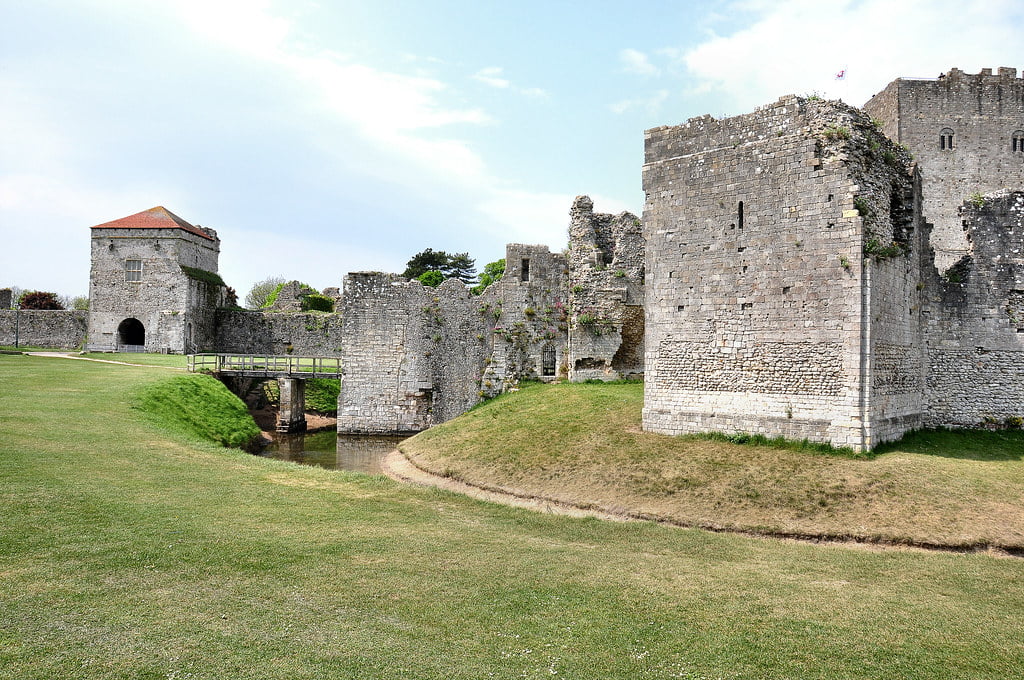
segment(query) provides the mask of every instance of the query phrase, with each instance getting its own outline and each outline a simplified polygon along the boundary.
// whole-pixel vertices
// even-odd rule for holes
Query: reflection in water
[[[385,455],[396,448],[405,437],[399,436],[339,435],[334,429],[310,434],[276,435],[273,443],[264,450],[261,455],[302,464],[326,468],[361,472],[371,474],[382,474],[381,464]]]

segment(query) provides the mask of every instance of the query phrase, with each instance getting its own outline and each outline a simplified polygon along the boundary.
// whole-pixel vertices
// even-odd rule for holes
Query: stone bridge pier
[[[304,432],[307,428],[304,409],[305,395],[305,380],[292,377],[278,377],[278,381],[280,398],[279,409],[276,427],[276,431],[282,433],[293,433]]]

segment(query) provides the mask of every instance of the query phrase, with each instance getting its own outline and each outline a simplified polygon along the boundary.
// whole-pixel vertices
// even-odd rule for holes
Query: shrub
[[[301,307],[303,311],[311,311],[334,312],[334,299],[320,294],[311,294],[303,298]]]
[[[63,310],[64,308],[55,293],[38,291],[29,291],[22,294],[19,299],[19,305],[21,309],[34,310]]]
[[[425,286],[430,287],[438,287],[445,279],[444,274],[437,270],[430,270],[418,276],[416,280]]]

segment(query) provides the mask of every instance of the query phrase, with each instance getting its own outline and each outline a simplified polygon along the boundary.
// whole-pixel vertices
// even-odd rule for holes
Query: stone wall
[[[984,69],[978,74],[967,74],[955,68],[936,79],[897,79],[865,104],[865,110],[883,123],[886,134],[912,151],[922,170],[925,219],[935,225],[932,241],[939,270],[944,272],[968,251],[957,210],[971,194],[1024,186],[1024,79],[1018,78],[1015,68]],[[944,131],[952,135],[952,149],[941,137]],[[1013,142],[1014,133],[1020,133],[1020,144]]]
[[[833,102],[786,97],[751,114],[720,120],[705,116],[675,127],[654,128],[646,133],[644,234],[646,238],[646,370],[644,428],[656,432],[743,431],[830,442],[859,449],[873,446],[867,377],[872,338],[868,335],[872,312],[885,315],[885,297],[873,297],[868,282],[877,266],[863,257],[869,241],[894,252],[885,278],[891,283],[910,268],[908,243],[914,232],[899,206],[910,186],[906,156],[880,134],[861,111]],[[900,323],[880,328],[880,341],[901,335]],[[916,285],[912,277],[895,294]]]
[[[342,357],[342,318],[340,314],[332,314],[309,312],[265,312],[238,310],[218,309],[216,313],[216,351],[221,353],[244,354],[256,354]]]
[[[452,278],[434,289],[393,274],[355,273],[346,277],[341,305],[343,382],[339,397],[338,430],[352,433],[395,433],[420,431],[461,414],[483,399],[515,386],[522,378],[553,379],[565,363],[566,323],[564,303],[565,279],[565,257],[540,246],[509,244],[506,250],[506,270],[503,277],[478,296],[473,296],[467,286]]]
[[[616,216],[593,212],[593,203],[588,196],[578,196],[574,202],[570,214],[569,239],[569,299],[571,314],[569,329],[569,377],[573,382],[594,379],[608,380],[643,377],[645,244],[640,219],[626,211]]]
[[[1024,416],[1024,192],[1001,191],[987,194],[982,201],[965,203],[960,210],[970,249],[969,253],[943,277],[935,268],[926,269],[924,321],[928,409],[926,424],[932,426],[976,426]]]
[[[19,347],[27,345],[49,348],[74,349],[82,347],[85,341],[89,312],[74,310],[0,310],[0,345],[14,346],[16,335]]]
[[[355,273],[346,276],[342,301],[342,354],[344,375],[339,396],[338,423],[339,432],[362,433],[402,433],[419,431],[464,412],[479,400],[480,380],[490,348],[493,320],[463,283],[452,279],[433,289],[393,274]]]

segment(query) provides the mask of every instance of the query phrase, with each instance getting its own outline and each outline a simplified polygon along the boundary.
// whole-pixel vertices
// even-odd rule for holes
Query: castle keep
[[[347,275],[343,291],[323,291],[338,302],[336,314],[301,312],[304,291],[297,282],[280,290],[276,312],[226,309],[227,290],[217,273],[217,234],[158,208],[93,227],[88,346],[94,349],[340,356],[344,374],[339,400],[339,432],[415,432],[457,416],[483,399],[514,387],[521,380],[645,378],[643,429],[666,434],[738,431],[825,442],[862,451],[921,427],[1017,423],[1024,414],[1024,82],[1012,68],[971,75],[955,69],[934,80],[897,79],[860,109],[814,97],[787,96],[745,115],[721,119],[705,116],[645,132],[644,217],[595,213],[590,198],[578,196],[569,210],[569,248],[558,254],[543,246],[507,245],[505,275],[477,297],[456,279],[431,288],[389,273],[364,272]],[[0,311],[0,342],[9,342],[15,327],[42,345],[47,334],[72,347],[81,340],[82,313]]]
[[[1020,227],[1020,193],[980,194],[1002,184],[1022,187],[1019,165],[1001,176],[998,163],[985,163],[986,155],[1011,157],[1013,130],[1024,125],[1020,82],[1010,68],[964,80],[958,71],[901,95],[905,80],[893,84],[872,102],[886,100],[899,121],[879,123],[855,108],[814,98],[785,97],[750,114],[719,120],[707,116],[646,132],[644,229],[647,239],[647,347],[644,428],[656,432],[744,431],[829,442],[863,450],[922,426],[969,425],[1018,417],[1024,410],[1024,338],[1016,318],[1024,277]],[[923,146],[929,142],[916,130],[932,129],[931,145],[948,151],[947,120],[973,121],[953,147],[959,166],[985,168],[962,182],[928,177],[950,171],[946,155],[933,165],[926,153],[918,164],[881,131],[906,119],[906,134]],[[953,207],[965,245],[953,247],[947,229],[938,229],[940,245],[957,258],[945,277],[935,267],[928,214],[944,220]],[[988,120],[978,102],[988,91],[1000,93],[1001,82],[1018,108],[1003,107],[1004,118]],[[979,137],[988,126],[1003,128],[1001,148]]]

